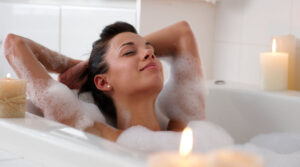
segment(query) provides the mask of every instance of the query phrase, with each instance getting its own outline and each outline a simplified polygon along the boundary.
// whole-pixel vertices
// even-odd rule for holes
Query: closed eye
[[[135,51],[131,51],[124,53],[123,56],[126,56],[135,54]]]

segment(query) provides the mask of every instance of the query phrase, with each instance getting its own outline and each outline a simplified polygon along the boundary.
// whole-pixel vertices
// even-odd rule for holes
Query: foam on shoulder
[[[218,149],[224,147],[229,146],[234,144],[234,139],[221,127],[208,121],[191,121],[187,126],[192,128],[194,137],[194,148],[193,148],[195,152],[206,152],[210,151],[214,149]]]
[[[42,92],[37,88],[33,88],[33,95],[32,93],[33,101],[38,106],[44,110],[44,115],[46,118],[53,119],[59,121],[65,120],[72,119],[74,120],[73,127],[80,129],[84,129],[92,125],[95,121],[102,122],[106,122],[103,116],[98,108],[95,104],[89,103],[78,99],[68,87],[61,83],[54,80],[48,82],[46,89],[42,90]]]
[[[176,151],[178,150],[181,137],[181,132],[165,131],[152,131],[144,127],[140,126],[134,126],[124,131],[118,138],[117,143],[130,148],[133,149],[146,152],[153,152],[170,150],[171,151]],[[192,128],[194,136],[194,150],[192,151],[198,152],[202,152],[209,151],[213,149],[225,147],[233,144],[233,140],[227,132],[226,132],[220,127],[206,121],[192,121],[188,126]]]

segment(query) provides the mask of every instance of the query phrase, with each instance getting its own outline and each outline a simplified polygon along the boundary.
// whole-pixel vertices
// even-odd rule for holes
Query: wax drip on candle
[[[276,43],[276,39],[273,39],[272,44],[272,52],[275,53],[276,51],[276,46],[277,48]]]
[[[192,150],[193,144],[193,136],[192,129],[187,127],[187,129],[186,127],[182,133],[180,144],[180,149],[179,151],[181,156],[186,157],[189,155]]]

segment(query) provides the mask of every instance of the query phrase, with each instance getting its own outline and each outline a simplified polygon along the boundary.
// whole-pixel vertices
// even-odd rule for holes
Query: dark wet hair
[[[131,32],[137,34],[136,29],[131,25],[125,22],[116,22],[112,24],[105,27],[102,31],[100,35],[100,39],[97,40],[93,43],[93,47],[90,56],[87,70],[83,74],[81,77],[84,78],[87,74],[87,80],[80,90],[79,93],[87,92],[91,92],[93,97],[96,104],[104,115],[107,121],[116,127],[117,121],[116,109],[112,98],[107,95],[102,91],[97,88],[94,83],[94,79],[95,75],[107,73],[109,69],[109,65],[105,60],[105,55],[107,51],[109,41],[115,36],[121,33],[126,32]]]

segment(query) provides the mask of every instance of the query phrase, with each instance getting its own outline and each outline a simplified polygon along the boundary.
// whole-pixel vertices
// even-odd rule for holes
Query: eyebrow
[[[120,46],[120,48],[127,45],[134,45],[134,43],[132,42],[128,42],[123,44]]]
[[[128,42],[123,44],[119,47],[121,48],[127,45],[134,45],[134,42]],[[149,45],[152,46],[150,42],[146,42],[145,45]]]

